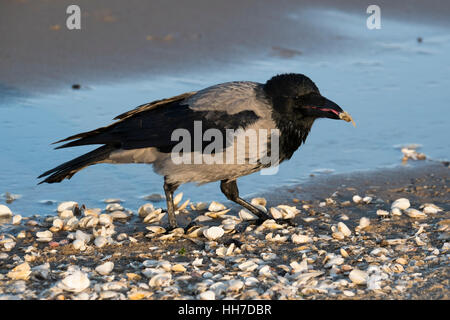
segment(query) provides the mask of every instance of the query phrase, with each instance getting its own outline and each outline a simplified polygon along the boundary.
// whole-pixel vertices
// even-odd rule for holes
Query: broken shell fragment
[[[213,227],[206,229],[203,231],[203,235],[208,239],[213,241],[223,236],[224,234],[224,230],[220,227]]]

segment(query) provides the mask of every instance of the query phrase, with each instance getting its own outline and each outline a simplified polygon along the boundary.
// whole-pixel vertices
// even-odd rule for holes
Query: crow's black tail
[[[93,164],[99,163],[108,158],[109,154],[117,148],[109,145],[105,145],[81,156],[76,158],[46,172],[40,175],[38,178],[49,176],[44,180],[38,183],[40,184],[45,183],[51,183],[60,182],[65,179],[69,179],[76,173],[84,168]]]

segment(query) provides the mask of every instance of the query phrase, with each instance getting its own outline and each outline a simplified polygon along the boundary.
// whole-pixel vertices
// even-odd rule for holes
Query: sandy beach
[[[6,0],[0,6],[0,147],[6,156],[0,162],[5,169],[0,175],[0,269],[0,300],[40,299],[59,300],[159,299],[274,299],[278,300],[355,299],[449,300],[449,176],[446,108],[448,101],[447,91],[450,5],[445,1],[378,2],[387,25],[379,34],[366,32],[366,4],[356,0],[336,1],[232,1],[127,1],[127,7],[119,0],[76,1],[82,11],[82,30],[69,31],[65,26],[66,7],[74,1]],[[76,152],[60,154],[50,150],[49,143],[71,134],[101,126],[111,118],[142,103],[228,80],[257,80],[298,67],[313,73],[337,99],[355,110],[359,131],[348,131],[328,122],[318,124],[317,132],[271,183],[258,175],[244,178],[242,192],[250,200],[264,207],[275,219],[256,225],[243,209],[218,197],[218,185],[209,184],[194,194],[193,187],[178,191],[178,216],[181,228],[166,234],[167,219],[160,181],[135,166],[128,170],[101,167],[87,170],[66,184],[36,187],[36,176],[57,162],[65,161]],[[400,165],[402,145],[412,144],[427,154],[427,160]],[[82,90],[72,90],[74,83]]]

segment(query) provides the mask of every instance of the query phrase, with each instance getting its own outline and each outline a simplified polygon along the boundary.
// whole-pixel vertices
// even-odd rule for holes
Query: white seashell
[[[15,280],[27,280],[29,277],[31,273],[31,269],[28,263],[26,262],[23,263],[18,265],[8,272],[7,276],[12,279]]]
[[[435,214],[439,212],[443,211],[443,209],[433,204],[428,203],[426,204],[425,204],[420,207],[426,215],[427,214]]]
[[[99,219],[95,216],[87,216],[80,219],[79,224],[78,224],[80,228],[90,228],[94,227],[99,223]]]
[[[146,228],[146,229],[154,233],[158,234],[165,233],[166,231],[166,229],[160,226],[149,226],[147,227]]]
[[[401,216],[402,214],[402,210],[400,208],[396,207],[395,207],[391,209],[391,214],[394,216]]]
[[[409,208],[410,206],[410,201],[408,199],[404,198],[399,198],[392,203],[391,208],[391,209],[396,207],[400,209],[405,210]]]
[[[110,212],[117,211],[122,211],[124,210],[123,206],[118,203],[111,203],[106,206],[105,210]]]
[[[203,232],[203,234],[207,239],[211,240],[215,240],[223,236],[224,234],[224,230],[220,227],[211,227],[207,229],[206,228]]]
[[[240,280],[230,280],[228,283],[228,290],[236,292],[240,290],[244,287],[244,282]]]
[[[189,228],[189,233],[187,233],[187,236],[195,238],[200,237],[207,228],[208,230],[208,227],[198,227],[197,225],[197,227],[190,229]]]
[[[325,268],[329,268],[336,265],[340,265],[344,263],[344,258],[340,256],[334,256],[336,257],[332,257],[325,265]]]
[[[53,233],[52,232],[47,230],[48,231],[37,232],[36,235],[38,238],[51,238],[53,237]]]
[[[144,219],[143,222],[146,223],[152,223],[160,221],[164,216],[166,213],[161,211],[163,210],[160,208],[156,210],[155,210],[147,215]]]
[[[296,214],[300,213],[300,209],[299,211],[295,206],[282,205],[278,205],[277,208],[280,209],[284,219],[291,219],[295,217],[296,215]]]
[[[99,236],[95,239],[94,243],[96,247],[101,248],[106,245],[108,241],[107,240],[104,236]]]
[[[4,218],[11,217],[12,215],[12,213],[10,209],[6,206],[2,204],[0,204],[0,218]]]
[[[277,209],[273,207],[272,207],[269,209],[270,213],[274,219],[281,219],[283,218],[283,214]]]
[[[342,232],[338,231],[339,232],[333,232],[332,235],[333,238],[338,240],[342,240],[346,237],[345,236]]]
[[[63,220],[58,218],[54,219],[52,224],[54,228],[55,227],[57,229],[62,229],[64,224]]]
[[[250,287],[248,286],[253,286],[259,283],[259,280],[257,278],[253,277],[249,277],[245,279],[245,286]]]
[[[175,208],[182,199],[183,195],[183,192],[178,193],[173,199],[173,201]]]
[[[341,248],[340,251],[340,255],[341,253],[342,257],[346,258],[350,256],[349,255],[347,251],[345,249]]]
[[[113,218],[108,214],[100,214],[98,220],[101,225],[105,225],[105,226],[109,225],[113,223]]]
[[[214,218],[214,219],[219,218],[224,215],[232,209],[225,209],[227,210],[217,211],[206,212],[205,215],[209,217]]]
[[[153,204],[151,203],[147,203],[138,208],[138,215],[141,217],[145,217],[149,214],[155,210]]]
[[[267,265],[263,266],[263,267],[259,269],[258,274],[262,276],[269,277],[271,277],[273,274],[272,273],[269,265]]]
[[[3,244],[3,245],[5,249],[5,250],[9,251],[13,249],[16,245],[16,242],[14,241],[9,241],[11,242],[7,242]],[[50,238],[49,242],[51,240]],[[48,242],[47,240],[46,242]]]
[[[339,231],[343,234],[345,235],[343,236],[349,237],[351,235],[351,231],[343,222],[339,222],[337,226],[338,227],[338,231]]]
[[[248,260],[238,265],[238,268],[243,271],[248,271],[250,272],[256,270],[258,268],[258,264],[251,260]]]
[[[183,204],[176,208],[176,210],[180,212],[184,210],[188,205],[190,203],[190,199],[186,200]]]
[[[78,225],[79,220],[75,217],[73,217],[66,221],[64,226],[63,229],[69,231],[75,229]]]
[[[114,263],[112,262],[106,262],[100,265],[95,268],[95,271],[102,275],[107,275],[112,271],[114,267]]]
[[[290,263],[291,268],[294,273],[298,273],[303,272],[308,270],[307,260],[305,259],[304,258],[300,264],[296,261]]]
[[[84,232],[80,230],[77,230],[75,234],[75,238],[76,240],[80,240],[87,244],[91,239],[91,235]]]
[[[130,217],[126,212],[122,211],[114,211],[110,213],[110,217],[114,219],[128,219]]]
[[[68,291],[78,293],[84,290],[89,287],[90,283],[90,281],[85,273],[80,271],[75,271],[74,273],[66,277],[62,280],[61,281],[58,286],[62,289]]]
[[[354,269],[350,272],[349,277],[349,278],[353,283],[358,284],[364,284],[366,283],[368,278],[368,274],[365,272],[358,269]]]
[[[66,220],[64,219],[68,219],[72,217],[73,217],[73,211],[71,210],[65,210],[63,211],[58,213],[58,215],[60,218]]]
[[[15,225],[19,225],[22,219],[22,216],[20,215],[14,215],[12,219],[12,224]]]
[[[370,219],[366,217],[361,217],[363,218],[360,218],[359,224],[359,228],[362,229],[363,229],[369,226],[370,224]]]
[[[241,209],[239,212],[239,216],[241,220],[245,221],[246,220],[256,220],[259,218],[254,214],[245,209]]]
[[[83,240],[75,239],[77,240],[73,241],[72,245],[75,250],[79,250],[82,251],[86,250],[86,246],[84,241]]]
[[[257,205],[265,207],[267,203],[266,199],[261,197],[259,198],[254,198],[251,200],[251,204],[253,205]]]
[[[359,203],[363,200],[362,197],[361,197],[358,195],[354,195],[352,198],[353,202],[358,204]]]
[[[291,237],[292,242],[296,244],[302,244],[307,243],[312,241],[312,240],[309,236],[305,235],[301,235],[293,234]]]
[[[370,202],[374,199],[372,197],[368,196],[367,196],[363,198],[362,201],[367,204],[372,203]]]
[[[154,276],[149,280],[149,286],[154,287],[159,287],[168,286],[170,283],[172,279],[172,277],[171,273],[167,272],[163,273],[161,273]]]
[[[63,202],[58,205],[57,210],[58,213],[62,212],[66,210],[72,211],[74,207],[78,205],[78,203],[73,201],[65,201],[67,202]]]
[[[405,214],[412,218],[423,219],[427,217],[427,215],[421,211],[418,210],[413,208],[409,208],[405,210]]]
[[[84,210],[84,216],[92,216],[99,217],[97,216],[101,213],[102,209],[98,208],[89,208]]]
[[[223,204],[213,201],[212,201],[208,208],[208,210],[213,212],[218,211],[222,211],[226,209],[226,208]]]
[[[213,291],[209,290],[204,292],[203,292],[199,294],[198,298],[201,300],[215,300],[215,293]]]
[[[195,210],[203,210],[207,208],[208,206],[208,204],[204,202],[200,202],[198,203],[197,203],[195,208],[197,209]]]

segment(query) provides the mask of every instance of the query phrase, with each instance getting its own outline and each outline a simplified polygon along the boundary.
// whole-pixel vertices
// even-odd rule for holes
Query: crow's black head
[[[264,90],[266,94],[272,101],[275,111],[294,120],[323,118],[340,119],[351,121],[350,116],[341,109],[337,104],[321,95],[319,90],[312,80],[302,74],[292,74],[284,74],[275,76],[266,82],[264,86]]]

